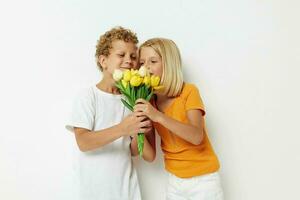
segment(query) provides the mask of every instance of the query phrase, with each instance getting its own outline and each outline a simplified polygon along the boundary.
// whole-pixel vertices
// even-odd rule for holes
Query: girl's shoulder
[[[187,97],[190,93],[197,92],[198,92],[198,89],[196,85],[192,83],[187,83],[185,82],[183,86],[182,92],[181,92],[180,96],[183,97]]]

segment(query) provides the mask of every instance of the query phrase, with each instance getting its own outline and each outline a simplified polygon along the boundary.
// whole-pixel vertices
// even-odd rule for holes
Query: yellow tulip
[[[131,77],[131,71],[129,70],[125,70],[123,76],[123,80],[127,82],[130,81]]]
[[[134,86],[135,87],[139,86],[142,82],[143,80],[144,79],[136,75],[135,75],[131,77],[130,81],[130,85]]]
[[[124,88],[126,88],[128,84],[128,81],[127,81],[123,79],[122,78],[121,82]]]
[[[137,74],[138,74],[138,70],[131,69],[131,76],[133,76]]]
[[[147,86],[149,86],[151,81],[150,76],[145,76],[143,80],[143,83]]]
[[[164,86],[160,85],[160,86],[153,87],[154,90],[160,90],[164,89]]]
[[[151,86],[154,87],[158,86],[160,81],[160,77],[152,75],[151,78]]]

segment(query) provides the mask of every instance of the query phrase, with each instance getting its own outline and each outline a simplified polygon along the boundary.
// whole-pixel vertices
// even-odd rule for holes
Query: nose
[[[129,65],[132,66],[134,62],[133,58],[129,55],[126,55],[124,59],[124,63]]]
[[[127,55],[126,57],[125,55],[125,62],[127,63],[131,63],[132,62],[132,58],[131,57]]]
[[[151,75],[152,73],[150,66],[151,65],[149,65],[145,63],[142,65],[148,70]]]
[[[150,70],[150,66],[145,62],[143,65],[147,70]]]

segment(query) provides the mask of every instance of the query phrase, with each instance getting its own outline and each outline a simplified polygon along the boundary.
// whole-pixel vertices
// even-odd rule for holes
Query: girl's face
[[[152,47],[142,47],[140,51],[140,58],[139,60],[140,66],[144,65],[150,72],[151,76],[152,74],[161,77],[163,72],[163,66],[161,57],[156,53]]]
[[[108,72],[109,74],[113,74],[115,69],[125,70],[126,69],[136,68],[137,66],[137,48],[135,44],[131,42],[125,42],[121,40],[116,40],[112,42],[112,47],[109,51],[111,53],[107,56],[101,56],[99,57],[101,65],[103,68],[103,72]]]

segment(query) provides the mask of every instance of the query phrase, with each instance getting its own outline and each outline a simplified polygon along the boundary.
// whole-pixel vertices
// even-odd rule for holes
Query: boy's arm
[[[93,150],[95,149],[106,145],[123,136],[126,136],[133,135],[139,132],[144,132],[149,131],[149,128],[144,128],[142,127],[147,127],[149,124],[149,120],[147,121],[143,121],[144,118],[132,114],[123,119],[121,123],[111,127],[98,131],[92,131],[84,128],[74,127],[74,130],[77,143],[80,150],[84,152],[87,151]]]
[[[84,152],[92,150],[103,146],[110,143],[124,135],[120,126],[118,125],[99,131],[91,131],[87,129],[74,127],[74,131],[76,140],[78,146],[80,150]]]
[[[143,159],[149,162],[151,162],[155,159],[156,155],[156,151],[155,136],[155,131],[152,127],[152,129],[146,133],[145,134],[144,146],[143,153]],[[130,147],[131,147],[131,152],[133,156],[137,156],[138,155],[137,142],[137,135],[135,135],[132,139]]]

